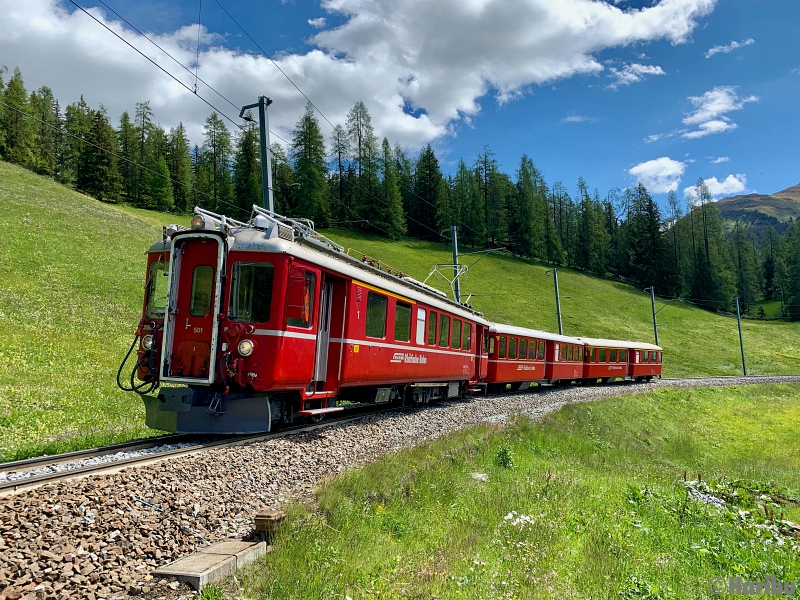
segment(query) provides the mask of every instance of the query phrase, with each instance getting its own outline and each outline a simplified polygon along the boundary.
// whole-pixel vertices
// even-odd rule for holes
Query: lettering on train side
[[[427,364],[427,358],[423,355],[418,355],[411,353],[397,352],[393,354],[390,363],[423,364]]]

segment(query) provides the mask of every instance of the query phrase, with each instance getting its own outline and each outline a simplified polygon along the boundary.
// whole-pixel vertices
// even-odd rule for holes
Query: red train
[[[363,257],[351,257],[344,249],[314,231],[312,222],[289,219],[254,206],[252,219],[246,224],[197,208],[190,229],[170,226],[148,252],[145,300],[136,339],[138,359],[125,389],[139,391],[145,403],[148,427],[174,432],[241,433],[269,431],[276,423],[288,423],[299,417],[315,419],[342,409],[342,401],[376,403],[420,403],[491,391],[526,389],[531,383],[550,384],[649,379],[661,375],[661,348],[649,344],[568,337],[491,322],[469,307],[455,303],[439,291]],[[158,396],[149,394],[161,385]]]

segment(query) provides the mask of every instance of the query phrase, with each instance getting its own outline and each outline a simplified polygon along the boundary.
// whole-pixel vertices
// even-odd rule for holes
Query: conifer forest
[[[460,245],[475,249],[500,248],[515,254],[643,286],[653,286],[660,297],[682,299],[713,311],[730,312],[737,296],[744,314],[756,318],[765,316],[760,300],[780,304],[780,317],[800,321],[800,224],[794,221],[782,235],[771,229],[757,232],[738,222],[724,222],[703,180],[697,181],[694,194],[682,200],[672,191],[663,210],[642,184],[602,193],[580,178],[570,187],[559,182],[548,183],[529,155],[522,155],[512,173],[504,172],[488,146],[474,156],[460,159],[446,175],[431,145],[411,151],[375,135],[367,105],[359,100],[326,140],[312,104],[299,117],[286,147],[276,143],[271,146],[275,212],[313,220],[318,228],[333,227],[358,229],[392,239],[408,237],[445,242],[440,232],[456,224]],[[160,125],[148,101],[138,102],[113,125],[104,107],[91,107],[82,98],[64,107],[47,86],[28,92],[19,69],[0,71],[0,157],[107,203],[124,203],[141,208],[183,214],[197,206],[246,220],[253,204],[262,204],[258,121],[252,120],[230,127],[216,111],[206,117],[202,140],[189,140],[182,122],[167,130]]]

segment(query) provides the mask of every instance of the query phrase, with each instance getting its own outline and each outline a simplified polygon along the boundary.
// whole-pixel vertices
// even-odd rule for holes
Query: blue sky
[[[523,152],[529,155],[551,184],[559,180],[573,193],[580,175],[603,196],[612,188],[629,186],[641,179],[663,204],[669,189],[681,196],[702,176],[717,197],[748,192],[772,193],[800,182],[800,54],[795,49],[800,1],[684,0],[594,2],[590,0],[326,0],[322,2],[219,0],[333,123],[342,123],[354,101],[363,100],[371,112],[377,134],[401,143],[413,154],[425,143],[433,143],[445,172],[452,172],[461,156],[469,163],[488,145],[504,170],[513,176]],[[93,106],[104,104],[114,122],[137,101],[150,100],[159,122],[168,128],[183,120],[193,142],[201,142],[202,122],[211,109],[73,6],[60,0],[0,0],[0,64],[21,67],[28,88],[50,85],[63,104],[75,101],[82,92]],[[255,101],[260,93],[272,97],[271,129],[287,138],[306,101],[212,0],[203,0],[199,75],[238,106]],[[103,0],[187,65],[195,59],[199,0],[141,1]],[[95,0],[81,0],[81,5],[190,86],[194,79]],[[235,119],[235,109],[201,85],[198,93]],[[326,136],[331,128],[321,119]]]

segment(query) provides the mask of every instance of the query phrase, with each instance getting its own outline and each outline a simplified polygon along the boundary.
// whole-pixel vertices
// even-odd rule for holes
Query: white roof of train
[[[593,346],[615,348],[637,349],[644,350],[660,351],[663,349],[657,345],[641,342],[626,341],[597,338],[587,338],[582,337],[577,338],[582,343],[588,346]]]
[[[493,324],[489,327],[491,332],[501,334],[521,336],[581,345],[582,343],[579,338],[572,337],[536,330],[529,329],[505,324]]]

